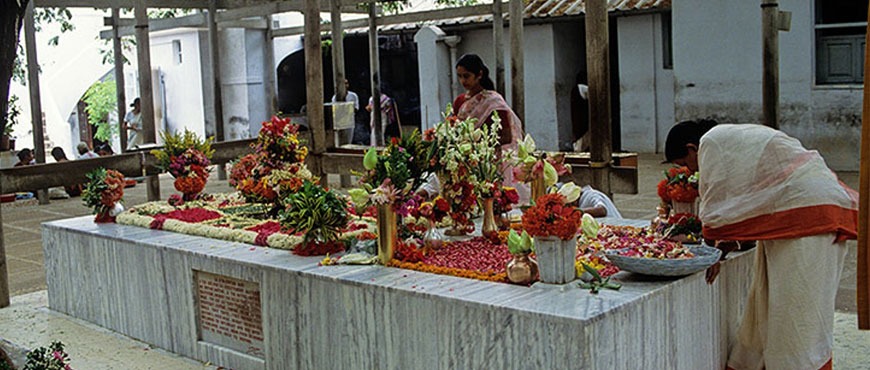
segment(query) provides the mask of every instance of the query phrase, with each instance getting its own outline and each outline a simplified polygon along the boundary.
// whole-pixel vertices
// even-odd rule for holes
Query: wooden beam
[[[275,64],[274,42],[271,33],[272,16],[270,15],[265,16],[266,22],[269,26],[266,30],[263,51],[265,60],[264,65],[266,70],[265,77],[266,81],[265,85],[266,91],[266,98],[268,102],[269,115],[278,112],[277,101],[277,86],[276,82],[277,78],[277,72]]]
[[[149,22],[147,13],[146,0],[137,0],[134,10],[136,21],[136,40],[138,60],[140,111],[142,124],[142,131],[137,135],[141,135],[143,143],[156,143],[156,130],[154,110],[153,91],[151,72]],[[147,201],[155,201],[160,199],[159,190],[159,184],[156,176],[147,179]]]
[[[344,36],[341,16],[340,3],[338,0],[330,0],[331,6],[331,15],[332,57],[334,89],[335,101],[347,101],[347,87],[345,83],[346,78],[345,73],[345,60],[343,40]],[[333,142],[337,146],[351,143],[353,138],[353,128],[341,130],[337,133]],[[340,174],[340,184],[343,189],[351,186],[351,180],[349,171]]]
[[[121,38],[118,32],[118,27],[112,26],[113,36],[113,48],[114,68],[116,84],[116,94],[118,114],[120,142],[121,147],[119,151],[123,152],[127,150],[127,144],[128,138],[124,120],[126,115],[126,100],[123,51],[121,42]],[[112,8],[112,18],[116,24],[120,16],[120,8]]]
[[[376,21],[377,26],[406,23],[412,23],[436,20],[491,14],[493,10],[490,4],[434,10],[415,12],[379,17]],[[289,27],[272,30],[274,37],[280,37],[300,34],[304,32],[304,27]],[[353,20],[343,21],[343,27],[345,30],[349,29],[366,27],[369,23],[369,19],[357,19]]]
[[[33,137],[33,151],[35,159],[37,163],[45,163],[44,121],[43,116],[43,110],[41,106],[41,100],[39,74],[40,69],[37,54],[36,37],[34,13],[34,5],[29,2],[24,19],[25,43],[26,53],[28,68],[28,85],[30,94],[32,127]],[[37,193],[39,204],[44,205],[49,203],[49,200],[46,188],[38,188]]]
[[[607,0],[586,0],[586,53],[588,70],[589,92],[589,120],[592,140],[590,166],[594,169],[591,186],[609,195],[612,193],[609,172],[612,157],[611,138],[612,137],[610,108],[609,49]]]
[[[221,142],[225,141],[224,124],[224,119],[222,105],[222,96],[221,73],[220,63],[219,36],[217,29],[216,18],[216,8],[213,7],[208,10],[208,34],[209,48],[210,52],[209,57],[212,68],[212,80],[211,78],[213,93],[213,108],[215,120],[215,142]],[[214,4],[215,0],[212,0],[212,4]]]
[[[65,7],[70,8],[81,7],[107,9],[115,7],[122,8],[134,8],[140,0],[32,0],[36,7]],[[208,0],[147,0],[144,5],[148,8],[171,8],[194,9],[205,9],[209,7]],[[261,0],[218,0],[217,6],[221,9],[230,8],[234,8],[252,3],[265,2]]]
[[[512,79],[511,108],[519,118],[523,124],[525,130],[524,101],[524,67],[523,12],[524,3],[523,0],[510,0],[510,18],[509,29],[511,44],[511,67]]]
[[[199,13],[190,15],[167,19],[149,19],[149,31],[159,31],[187,27],[191,27],[198,28],[207,27],[207,20],[205,14]],[[127,21],[121,19],[118,33],[121,37],[135,35],[135,19],[133,25],[129,25]],[[100,39],[109,39],[115,36],[113,30],[105,30],[100,32]],[[108,23],[104,19],[104,23]]]
[[[504,24],[502,0],[494,0],[492,7],[493,23],[493,43],[495,62],[495,78],[496,90],[504,97],[506,93],[505,82],[504,44],[504,37],[503,33]]]
[[[778,39],[779,12],[777,0],[762,0],[761,4],[762,14],[763,61],[762,95],[763,117],[765,125],[777,129],[779,128],[779,62]]]
[[[383,128],[384,122],[382,122],[380,99],[381,95],[380,86],[379,59],[379,46],[377,26],[377,6],[371,5],[369,8],[369,48],[370,58],[371,96],[372,108],[371,113],[373,117],[374,126],[371,133],[373,137],[371,145],[384,146]]]
[[[859,197],[858,243],[857,272],[856,276],[857,296],[858,327],[862,330],[870,330],[870,29],[866,27],[865,42],[864,75],[862,121],[862,132],[860,148]],[[870,8],[866,17],[870,22]]]
[[[311,169],[312,174],[321,178],[321,183],[326,184],[327,179],[322,170],[320,155],[326,151],[326,138],[324,118],[323,87],[322,54],[320,32],[320,0],[304,0],[304,22],[306,29],[304,39],[304,48],[307,104],[307,121],[312,134],[312,141],[311,150],[314,156],[313,165]]]

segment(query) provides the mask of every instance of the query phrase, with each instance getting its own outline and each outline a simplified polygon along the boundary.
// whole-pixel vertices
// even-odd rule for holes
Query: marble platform
[[[736,255],[724,263],[717,283],[706,285],[703,272],[677,280],[645,278],[624,272],[615,276],[624,285],[620,291],[605,290],[596,296],[583,289],[538,289],[376,266],[316,266],[321,258],[294,256],[291,252],[115,224],[96,225],[89,216],[42,224],[50,308],[182,355],[235,369],[703,369],[724,368],[728,343],[734,336],[751,278],[752,253]],[[198,293],[204,276],[218,276],[241,281],[258,290],[262,340],[246,349],[216,340],[204,328],[200,305],[205,298]]]

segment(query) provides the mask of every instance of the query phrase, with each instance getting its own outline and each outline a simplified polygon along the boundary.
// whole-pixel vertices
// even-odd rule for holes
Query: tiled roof
[[[585,13],[586,0],[533,0],[524,8],[524,18],[543,18],[581,15]],[[492,14],[483,15],[426,21],[422,22],[394,24],[379,27],[380,32],[416,29],[424,25],[447,26],[492,22]],[[626,12],[652,10],[670,9],[672,0],[608,0],[608,12]],[[436,9],[433,2],[427,1],[414,4],[404,9],[402,13]],[[347,30],[353,33],[352,31],[367,32],[367,28],[357,30]],[[503,0],[505,9],[507,9],[509,0]],[[491,0],[486,0],[481,3],[491,3]]]

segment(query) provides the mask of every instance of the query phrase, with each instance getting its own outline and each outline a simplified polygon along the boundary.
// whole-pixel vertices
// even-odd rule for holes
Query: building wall
[[[190,76],[200,76],[202,72],[200,51],[200,38],[196,32],[184,31],[177,31],[153,34],[151,41],[151,57],[152,69],[160,69],[165,87],[166,126],[158,128],[172,132],[187,129],[196,133],[201,136],[205,134],[205,121],[203,105],[202,80]],[[173,41],[179,41],[181,48],[181,56],[180,61],[173,46]],[[154,91],[158,91],[159,80],[155,79],[152,82],[154,86]]]
[[[677,121],[710,116],[727,123],[762,123],[762,74],[761,11],[756,2],[685,0],[673,5],[674,66]],[[791,31],[779,33],[780,45],[780,126],[783,131],[799,139],[806,147],[818,150],[834,170],[858,170],[862,91],[859,86],[816,86],[814,78],[815,49],[814,32],[814,0],[780,0],[779,5],[781,10],[792,12]]]
[[[674,110],[673,71],[669,69],[664,69],[661,14],[648,14],[636,16],[617,18],[619,56],[619,84],[621,111],[621,127],[622,149],[628,151],[653,153],[664,149],[664,142],[669,128],[673,123]]]

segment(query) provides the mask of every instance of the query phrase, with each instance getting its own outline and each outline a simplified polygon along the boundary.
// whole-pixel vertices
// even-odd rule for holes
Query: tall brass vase
[[[494,210],[494,198],[485,198],[483,201],[484,209],[482,229],[482,235],[487,236],[493,233],[498,233],[498,227],[495,221]]]
[[[539,177],[532,180],[530,188],[531,194],[530,202],[536,202],[537,199],[545,194],[546,186],[545,186],[543,177]]]
[[[378,256],[381,263],[385,265],[392,259],[396,247],[397,239],[397,216],[391,205],[377,205],[378,249]]]

